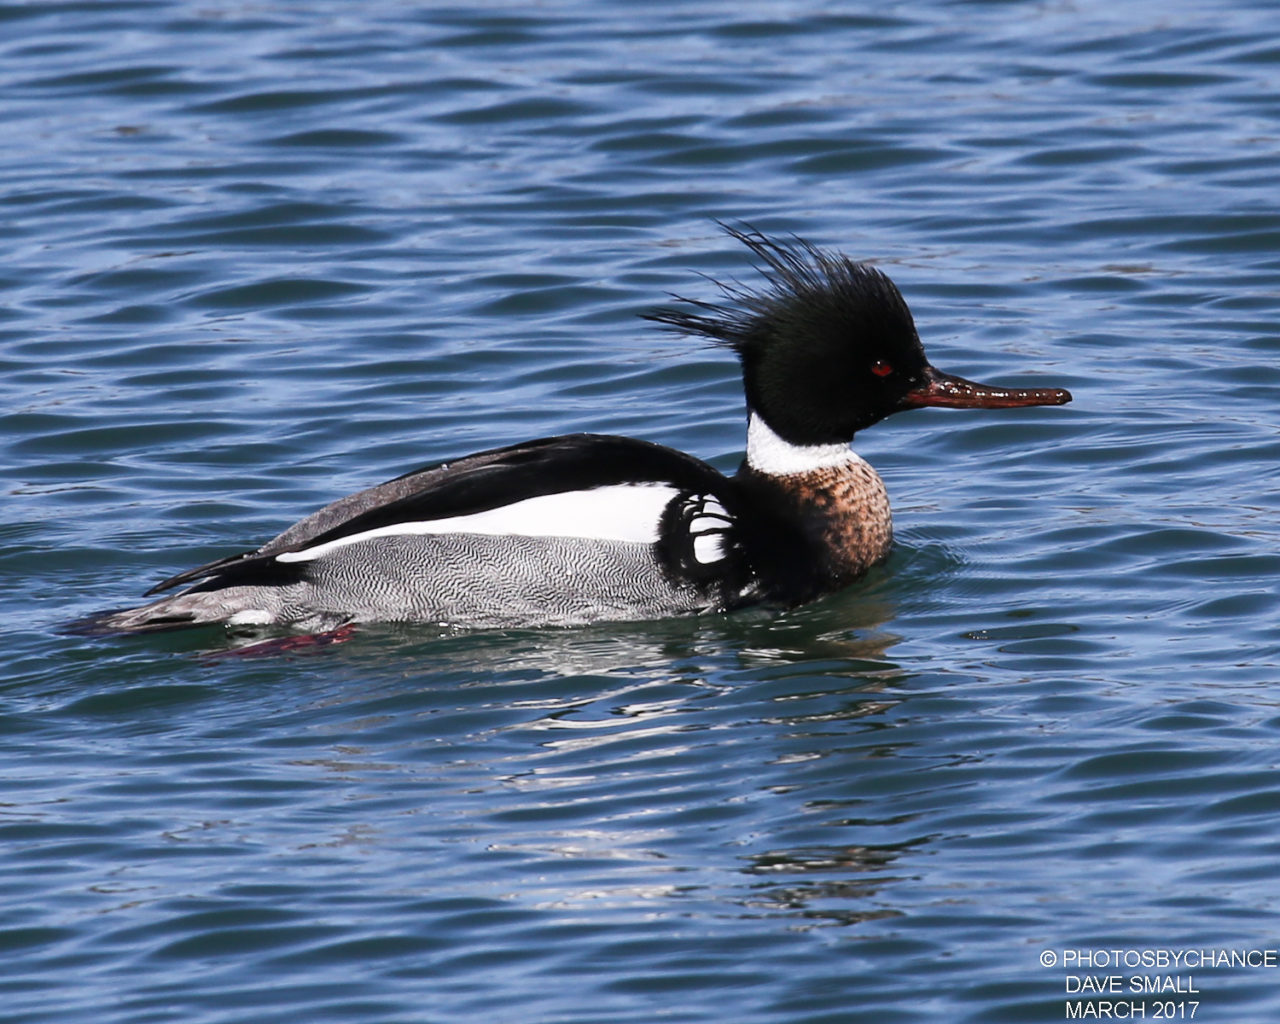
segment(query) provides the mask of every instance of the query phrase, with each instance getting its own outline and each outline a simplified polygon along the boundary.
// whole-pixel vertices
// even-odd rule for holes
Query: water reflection
[[[867,905],[886,884],[904,880],[905,875],[889,872],[896,861],[911,848],[923,844],[922,840],[910,843],[885,845],[859,845],[789,850],[773,850],[751,856],[743,873],[768,879],[749,886],[747,893],[736,900],[746,909],[760,909],[809,922],[813,925],[853,925],[868,921],[900,916],[901,912],[881,904]]]
[[[644,906],[656,914],[676,913],[690,899],[711,900],[727,915],[793,914],[798,922],[851,924],[893,913],[870,901],[880,887],[907,874],[898,862],[925,842],[910,814],[892,813],[885,795],[919,785],[919,760],[899,758],[893,732],[907,677],[887,654],[898,638],[886,629],[895,609],[891,595],[872,585],[803,610],[623,626],[458,635],[391,626],[362,629],[348,641],[291,662],[304,674],[323,663],[324,690],[295,714],[313,749],[294,765],[365,794],[326,824],[332,835],[308,837],[308,845],[343,844],[355,836],[373,848],[445,843],[453,850],[451,888],[485,893],[506,878],[514,899],[563,908]]]

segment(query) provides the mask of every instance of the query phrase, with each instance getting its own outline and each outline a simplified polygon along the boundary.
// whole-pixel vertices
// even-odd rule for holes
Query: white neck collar
[[[860,459],[846,443],[836,443],[804,446],[791,444],[775,433],[756,412],[752,411],[749,417],[746,462],[755,471],[772,475],[785,475],[843,466]]]

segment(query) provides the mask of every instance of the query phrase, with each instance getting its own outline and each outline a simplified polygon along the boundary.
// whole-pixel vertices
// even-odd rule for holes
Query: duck
[[[721,226],[749,251],[762,280],[755,287],[719,281],[717,302],[672,295],[673,303],[642,315],[666,329],[707,340],[734,353],[740,366],[747,424],[745,458],[731,477],[692,455],[644,439],[580,432],[527,441],[425,466],[322,507],[260,546],[174,574],[147,590],[148,604],[94,614],[76,624],[82,633],[138,633],[216,625],[232,629],[332,630],[370,622],[419,622],[466,628],[565,626],[725,613],[751,605],[794,607],[846,588],[888,557],[893,543],[891,506],[881,476],[850,447],[856,434],[894,413],[923,408],[999,409],[1066,404],[1072,395],[1057,387],[1010,388],[985,385],[941,372],[928,362],[905,298],[883,270],[795,237],[773,238],[753,227]]]

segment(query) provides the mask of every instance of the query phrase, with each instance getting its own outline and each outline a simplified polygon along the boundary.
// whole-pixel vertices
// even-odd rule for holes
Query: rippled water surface
[[[628,3],[43,2],[0,4],[0,389],[4,656],[0,714],[0,1016],[7,1022],[637,1022],[1051,1021],[1065,1018],[1075,975],[1193,975],[1195,992],[1162,998],[1209,1024],[1274,1021],[1280,1011],[1279,969],[1125,970],[1063,964],[1073,950],[1263,950],[1280,946],[1280,632],[1277,623],[1280,24],[1270,3],[1128,2]],[[899,543],[891,562],[848,592],[801,610],[627,626],[450,635],[394,626],[276,657],[244,657],[217,630],[110,640],[59,635],[66,619],[130,602],[163,575],[258,543],[329,499],[436,459],[541,435],[581,429],[643,436],[733,468],[744,446],[740,386],[730,357],[637,320],[671,291],[710,299],[709,277],[750,281],[750,263],[715,219],[793,233],[881,264],[904,290],[935,363],[971,378],[1072,388],[1068,408],[902,415],[857,438],[894,496]],[[1125,996],[1157,1020],[1160,999]]]

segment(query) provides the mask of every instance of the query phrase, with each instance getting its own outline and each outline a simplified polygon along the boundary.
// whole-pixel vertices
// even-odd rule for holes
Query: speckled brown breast
[[[842,583],[850,581],[887,556],[892,542],[892,520],[888,495],[882,480],[872,467],[862,459],[856,457],[846,466],[783,478],[792,487],[808,527],[820,536],[829,561],[829,569]]]
[[[841,589],[888,556],[892,542],[892,517],[887,491],[877,471],[852,452],[850,460],[841,466],[785,475],[764,475],[745,465],[736,477],[740,484],[770,505],[778,517],[798,532],[799,549],[787,550],[778,536],[780,560],[771,567],[792,600],[806,600],[818,594]],[[793,564],[802,559],[806,565]]]

